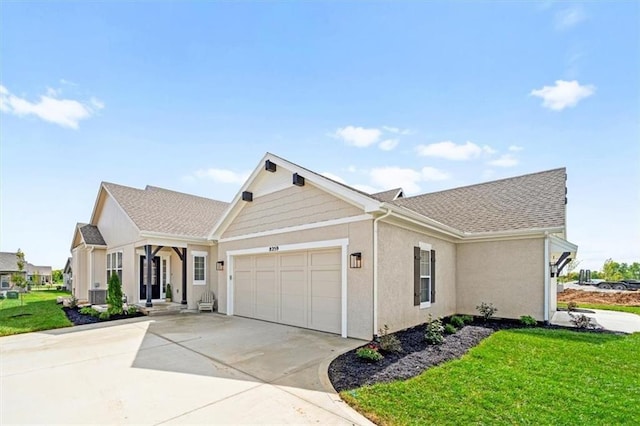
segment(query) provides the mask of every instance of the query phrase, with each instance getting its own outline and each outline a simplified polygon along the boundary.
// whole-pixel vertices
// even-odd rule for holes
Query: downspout
[[[391,214],[391,210],[389,208],[386,213],[378,218],[374,219],[373,226],[373,287],[373,331],[374,337],[377,333],[378,327],[378,221],[387,217]]]
[[[90,290],[93,288],[94,284],[94,280],[93,259],[94,255],[93,252],[95,247],[93,246],[92,246],[89,252],[89,280],[88,289],[86,290]]]
[[[549,237],[548,232],[545,232],[544,247],[544,321],[547,325],[550,321],[549,316],[549,303],[550,281],[550,270],[549,261],[550,257],[549,248]]]

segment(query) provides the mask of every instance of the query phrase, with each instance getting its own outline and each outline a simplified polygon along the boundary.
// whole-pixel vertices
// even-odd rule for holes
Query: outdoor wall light
[[[358,252],[356,253],[352,253],[350,256],[350,268],[361,268],[362,266],[362,253]]]
[[[216,270],[219,271],[223,271],[224,269],[224,261],[219,261],[217,262],[216,263]]]
[[[550,263],[550,271],[551,277],[556,277],[558,272],[558,265],[554,263]]]

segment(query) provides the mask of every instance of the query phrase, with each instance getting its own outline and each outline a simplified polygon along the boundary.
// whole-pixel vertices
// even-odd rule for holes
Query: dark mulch
[[[100,322],[112,321],[116,320],[139,317],[144,315],[143,313],[139,312],[132,314],[127,314],[111,315],[109,319],[100,319],[96,317],[89,315],[79,313],[79,308],[72,308],[64,307],[63,309],[65,313],[71,322],[75,325],[79,325],[90,324]]]
[[[454,334],[445,336],[445,342],[440,345],[429,345],[424,341],[425,326],[421,325],[394,333],[399,339],[404,350],[400,353],[384,353],[384,358],[377,362],[367,362],[357,357],[354,350],[341,355],[332,362],[329,367],[329,377],[334,387],[338,392],[381,382],[389,382],[397,380],[404,380],[417,376],[429,368],[453,359],[460,358],[468,351],[494,332],[503,329],[522,328],[522,324],[518,321],[512,320],[494,320],[486,322],[478,321],[464,327]],[[547,328],[565,328],[557,326],[551,326]]]

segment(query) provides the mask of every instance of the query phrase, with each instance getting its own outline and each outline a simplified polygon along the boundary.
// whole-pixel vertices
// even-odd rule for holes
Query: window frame
[[[122,269],[123,261],[123,250],[116,250],[106,254],[106,284],[108,285],[109,280],[111,276],[114,272],[119,275],[120,282],[122,285],[123,267]]]
[[[192,281],[194,286],[203,286],[207,284],[207,261],[208,253],[204,251],[191,251],[192,259]],[[203,258],[203,279],[201,280],[196,279],[196,258]]]
[[[432,282],[432,271],[431,256],[432,246],[433,245],[421,242],[418,245],[420,249],[420,306],[419,304],[420,309],[425,309],[431,307],[432,302],[431,300],[432,288],[431,290]],[[423,289],[422,286],[422,279],[428,279],[428,285],[426,294],[428,299],[425,301],[422,300]],[[426,256],[427,262],[427,274],[422,273],[422,269],[423,256]]]

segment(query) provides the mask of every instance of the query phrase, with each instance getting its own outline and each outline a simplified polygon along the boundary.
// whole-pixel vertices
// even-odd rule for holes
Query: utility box
[[[93,305],[99,305],[106,304],[107,294],[107,290],[105,289],[90,289],[88,293],[89,293],[89,303]]]

